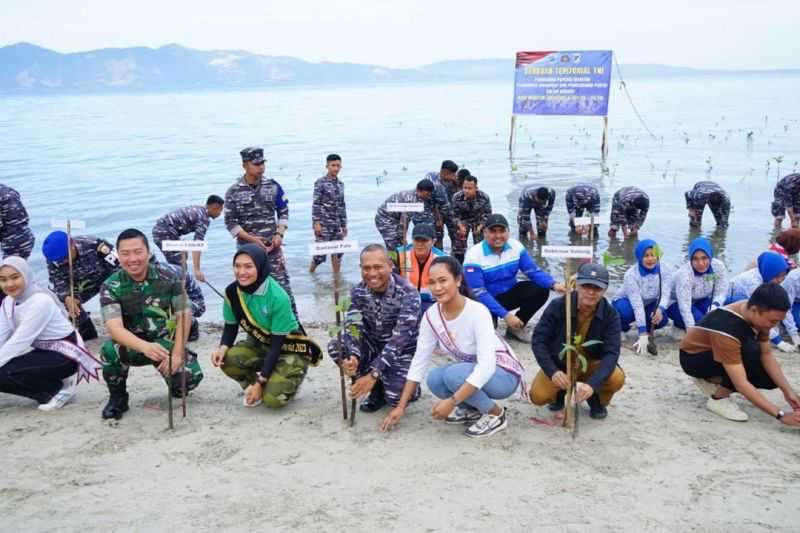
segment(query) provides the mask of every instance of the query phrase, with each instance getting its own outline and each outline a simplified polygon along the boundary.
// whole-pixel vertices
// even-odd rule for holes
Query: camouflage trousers
[[[483,240],[482,232],[477,230],[481,224],[477,223],[465,224],[466,228],[466,231],[463,235],[456,231],[455,240],[452,241],[452,255],[457,258],[462,262],[467,249],[468,239],[471,232],[473,241],[475,245]]]
[[[121,346],[109,339],[101,346],[101,356],[103,377],[110,389],[119,388],[124,388],[128,375],[130,366],[157,366],[157,363],[139,352]],[[187,386],[187,392],[195,389],[203,379],[203,374],[195,353],[187,350],[187,361],[185,367]],[[171,379],[164,377],[165,381],[171,388],[173,395],[179,395],[182,387],[182,372],[179,371],[172,375]],[[170,351],[173,345],[172,341],[161,339],[154,341]]]
[[[290,299],[293,312],[299,321],[299,316],[297,310],[294,296],[290,284],[290,280],[282,247],[270,251],[267,256],[271,272],[270,274],[281,286],[287,293]]]
[[[398,404],[404,388],[409,367],[413,356],[413,352],[409,354],[401,354],[394,363],[383,370],[380,380],[384,398],[389,405],[394,406]],[[371,362],[380,356],[384,343],[380,344],[373,349],[369,343],[361,341],[361,353],[356,378],[369,374]],[[340,355],[338,339],[334,338],[328,343],[328,354],[338,363]],[[420,389],[418,386],[410,401],[418,400],[420,393]]]
[[[308,361],[300,355],[293,353],[281,353],[274,369],[262,391],[262,400],[264,405],[271,408],[282,407],[295,396],[306,375],[308,367]],[[243,390],[256,382],[256,373],[261,370],[264,360],[270,348],[249,335],[244,339],[228,349],[221,369],[229,377],[239,383]]]
[[[8,236],[0,240],[0,249],[2,247],[3,257],[16,256],[26,259],[30,256],[35,242],[35,237],[29,228],[25,227],[21,232],[11,228],[7,228]]]
[[[377,229],[384,241],[387,250],[392,251],[397,249],[403,242],[403,229],[402,224],[398,224],[393,218],[385,218],[377,214],[375,218],[375,224]]]
[[[174,232],[165,231],[154,228],[152,232],[153,241],[162,252],[167,262],[180,267],[182,262],[182,253],[174,251],[163,251],[162,246],[162,242],[168,240],[180,240],[180,235]]]
[[[685,193],[686,205],[687,210],[693,210],[693,213],[690,212],[690,226],[695,227],[701,227],[704,209],[707,204],[705,200],[697,200],[691,197],[689,192]],[[731,209],[730,201],[726,201],[721,205],[715,208],[708,204],[708,206],[717,224],[721,228],[727,228],[729,225],[729,217]],[[784,210],[781,208],[776,208],[773,204],[772,209],[772,214],[776,217],[784,217]]]
[[[320,235],[315,235],[315,242],[321,242],[343,240],[344,237],[342,227],[334,227],[322,225],[322,230]],[[313,255],[313,261],[315,265],[319,265],[325,262],[327,256],[323,255]],[[343,254],[333,254],[340,260]]]

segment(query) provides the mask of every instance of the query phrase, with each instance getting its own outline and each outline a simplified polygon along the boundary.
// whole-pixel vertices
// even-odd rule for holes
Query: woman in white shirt
[[[464,433],[471,437],[486,437],[507,428],[506,411],[495,400],[509,398],[520,386],[525,371],[507,344],[496,335],[490,312],[485,306],[464,296],[464,284],[461,264],[453,257],[441,256],[433,261],[429,271],[429,288],[438,303],[426,311],[422,318],[416,351],[409,369],[405,386],[399,402],[382,423],[381,430],[386,432],[404,416],[406,407],[427,370],[434,350],[437,346],[455,358],[457,362],[435,368],[428,376],[427,383],[432,393],[441,400],[432,409],[433,418],[453,424],[471,424]]]
[[[84,349],[82,340],[68,320],[65,309],[53,293],[34,282],[28,265],[21,257],[10,256],[0,261],[0,288],[6,295],[0,306],[0,392],[28,397],[38,402],[40,410],[48,411],[62,407],[73,398],[76,382],[73,376],[78,372],[78,379],[93,377],[97,380],[100,363]]]

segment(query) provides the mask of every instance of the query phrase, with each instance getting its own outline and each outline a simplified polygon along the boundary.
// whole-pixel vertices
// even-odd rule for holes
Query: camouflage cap
[[[247,147],[240,151],[240,153],[243,162],[250,162],[256,164],[260,164],[265,161],[263,151],[263,149],[259,147]]]

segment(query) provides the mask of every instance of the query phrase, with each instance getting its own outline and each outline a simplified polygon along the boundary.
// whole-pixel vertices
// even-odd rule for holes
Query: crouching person
[[[185,349],[191,315],[182,292],[181,280],[169,267],[156,263],[150,263],[150,251],[147,237],[138,229],[126,229],[117,237],[116,247],[122,269],[109,276],[101,287],[101,312],[111,339],[103,344],[101,351],[104,378],[109,388],[110,398],[102,413],[103,418],[120,419],[128,407],[127,379],[130,366],[154,366],[164,376],[173,397],[181,397],[184,378],[187,392],[198,386],[203,376],[196,354]],[[171,374],[169,373],[171,352]]]
[[[772,352],[769,333],[785,316],[790,307],[789,299],[785,290],[778,284],[766,283],[759,286],[746,301],[739,301],[708,313],[694,327],[690,327],[680,346],[680,364],[685,373],[691,377],[704,395],[708,397],[706,405],[707,409],[728,420],[745,422],[749,416],[730,400],[732,392],[739,392],[754,405],[783,424],[791,426],[800,426],[800,400],[788,382]],[[792,411],[785,412],[766,398],[758,389],[772,390],[779,387]]]
[[[620,351],[620,322],[617,310],[604,298],[609,278],[607,270],[602,265],[589,263],[581,266],[577,275],[577,290],[572,294],[571,317],[573,335],[580,338],[582,344],[591,344],[584,347],[578,346],[578,352],[588,360],[587,370],[578,372],[577,380],[582,382],[576,392],[577,403],[588,401],[591,418],[602,419],[607,416],[607,407],[615,393],[623,387],[626,375],[617,364]],[[566,334],[565,296],[553,300],[545,310],[534,331],[532,342],[533,353],[541,369],[536,376],[530,391],[531,401],[537,405],[549,404],[552,411],[563,411],[565,394],[570,384],[566,372],[566,358],[559,357]]]
[[[309,364],[317,365],[321,355],[321,348],[304,334],[292,310],[291,300],[286,292],[276,280],[271,277],[268,258],[262,247],[254,244],[241,246],[234,256],[233,265],[236,280],[225,289],[226,298],[223,307],[225,325],[219,347],[212,355],[212,363],[240,385],[245,392],[244,407],[253,407],[262,404],[272,408],[282,407],[295,396],[306,375]],[[234,344],[240,326],[247,332],[247,338]]]
[[[416,289],[402,277],[392,273],[392,262],[385,248],[378,244],[370,244],[363,249],[360,256],[361,282],[352,288],[350,294],[350,305],[347,311],[341,337],[343,347],[335,337],[328,345],[328,353],[342,368],[345,375],[358,377],[352,388],[352,395],[359,399],[366,397],[358,408],[364,412],[374,412],[386,405],[396,406],[400,400],[409,367],[417,345],[420,311],[420,296]],[[419,396],[418,386],[409,400],[415,401]]]
[[[496,335],[489,310],[480,303],[465,297],[466,289],[460,263],[456,258],[444,256],[434,260],[430,270],[430,288],[438,303],[425,312],[420,328],[419,338],[400,402],[384,420],[380,430],[387,431],[404,416],[406,406],[415,393],[429,366],[434,349],[437,345],[455,358],[456,362],[438,367],[428,374],[427,384],[433,394],[440,399],[432,410],[432,417],[450,424],[469,425],[464,434],[470,437],[487,437],[507,427],[506,409],[495,401],[510,397],[519,387],[524,371],[508,345]]]

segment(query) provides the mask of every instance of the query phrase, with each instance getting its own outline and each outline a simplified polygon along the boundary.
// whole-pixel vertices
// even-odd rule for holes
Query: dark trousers
[[[77,363],[61,354],[53,351],[36,349],[26,354],[15,358],[0,368],[0,392],[22,396],[32,399],[40,403],[47,403],[63,386],[62,380],[76,373],[78,368]]]
[[[723,365],[713,359],[713,355],[711,351],[689,354],[680,350],[680,364],[686,374],[698,378],[705,379],[721,377],[721,385],[729,390],[737,391],[730,378],[725,371]],[[748,341],[742,347],[742,360],[746,373],[747,379],[755,388],[772,390],[777,387],[767,373],[762,364],[760,347],[756,341]]]
[[[548,300],[550,291],[537,285],[531,281],[523,281],[519,282],[506,292],[494,296],[498,303],[508,310],[518,309],[515,314],[525,325],[532,317]],[[498,317],[493,317],[496,326]]]

